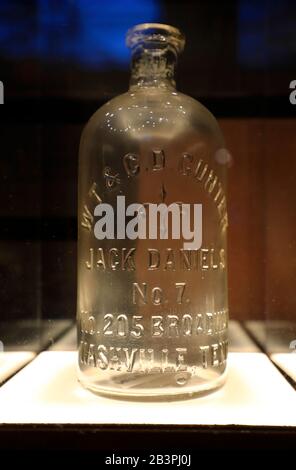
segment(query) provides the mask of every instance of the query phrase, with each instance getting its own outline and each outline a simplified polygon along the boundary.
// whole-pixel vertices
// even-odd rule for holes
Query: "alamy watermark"
[[[94,216],[100,217],[94,226],[94,234],[97,239],[123,239],[127,238],[131,240],[140,239],[184,239],[183,248],[187,250],[197,250],[201,248],[202,242],[202,204],[172,203],[169,205],[162,203],[158,204],[150,203],[143,204],[137,203],[133,203],[126,206],[125,196],[117,196],[115,212],[113,206],[107,203],[101,203],[96,206],[94,210]]]
[[[293,90],[290,94],[289,97],[290,102],[293,106],[294,105],[296,104],[296,80],[292,80],[290,83],[289,88]]]
[[[2,81],[0,81],[0,104],[4,104],[4,86]]]
[[[291,341],[289,347],[290,350],[292,350],[292,352],[296,353],[296,339],[295,339]]]

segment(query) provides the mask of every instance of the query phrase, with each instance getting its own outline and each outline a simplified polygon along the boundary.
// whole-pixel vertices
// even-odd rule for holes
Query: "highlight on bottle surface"
[[[215,389],[224,382],[226,373],[228,316],[227,281],[227,215],[226,192],[227,154],[219,127],[213,115],[196,100],[176,90],[174,75],[178,55],[183,49],[185,42],[183,34],[172,26],[157,24],[143,24],[131,28],[127,34],[127,45],[131,48],[132,62],[130,86],[128,91],[105,104],[89,120],[81,137],[79,161],[78,246],[78,281],[77,320],[79,344],[79,380],[86,387],[100,394],[140,398],[167,398],[192,395]]]

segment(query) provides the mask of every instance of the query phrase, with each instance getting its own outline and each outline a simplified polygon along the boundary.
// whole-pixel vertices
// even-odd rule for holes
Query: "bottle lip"
[[[127,31],[126,38],[126,44],[128,48],[134,49],[139,43],[144,42],[155,43],[161,46],[167,44],[173,45],[178,53],[183,51],[185,43],[185,37],[183,33],[177,28],[173,26],[165,24],[155,23],[142,23],[134,26]]]

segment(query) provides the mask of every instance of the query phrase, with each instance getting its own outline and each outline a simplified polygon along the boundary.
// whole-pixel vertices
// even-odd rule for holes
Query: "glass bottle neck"
[[[175,89],[175,85],[174,76],[177,57],[175,51],[168,47],[164,49],[148,48],[140,46],[133,52],[132,59],[132,64],[130,84],[130,89],[135,89],[145,87],[158,87]]]

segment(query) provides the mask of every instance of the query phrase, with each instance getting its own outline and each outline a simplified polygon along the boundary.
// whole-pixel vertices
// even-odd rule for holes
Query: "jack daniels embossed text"
[[[78,305],[79,380],[86,387],[101,394],[140,398],[167,398],[192,395],[217,388],[225,381],[228,318],[226,241],[227,215],[225,188],[227,154],[217,122],[210,112],[195,100],[176,91],[174,77],[177,56],[184,47],[184,37],[175,27],[158,24],[141,24],[127,32],[127,43],[132,53],[132,71],[129,91],[105,104],[90,119],[83,132],[80,145],[79,174]]]

